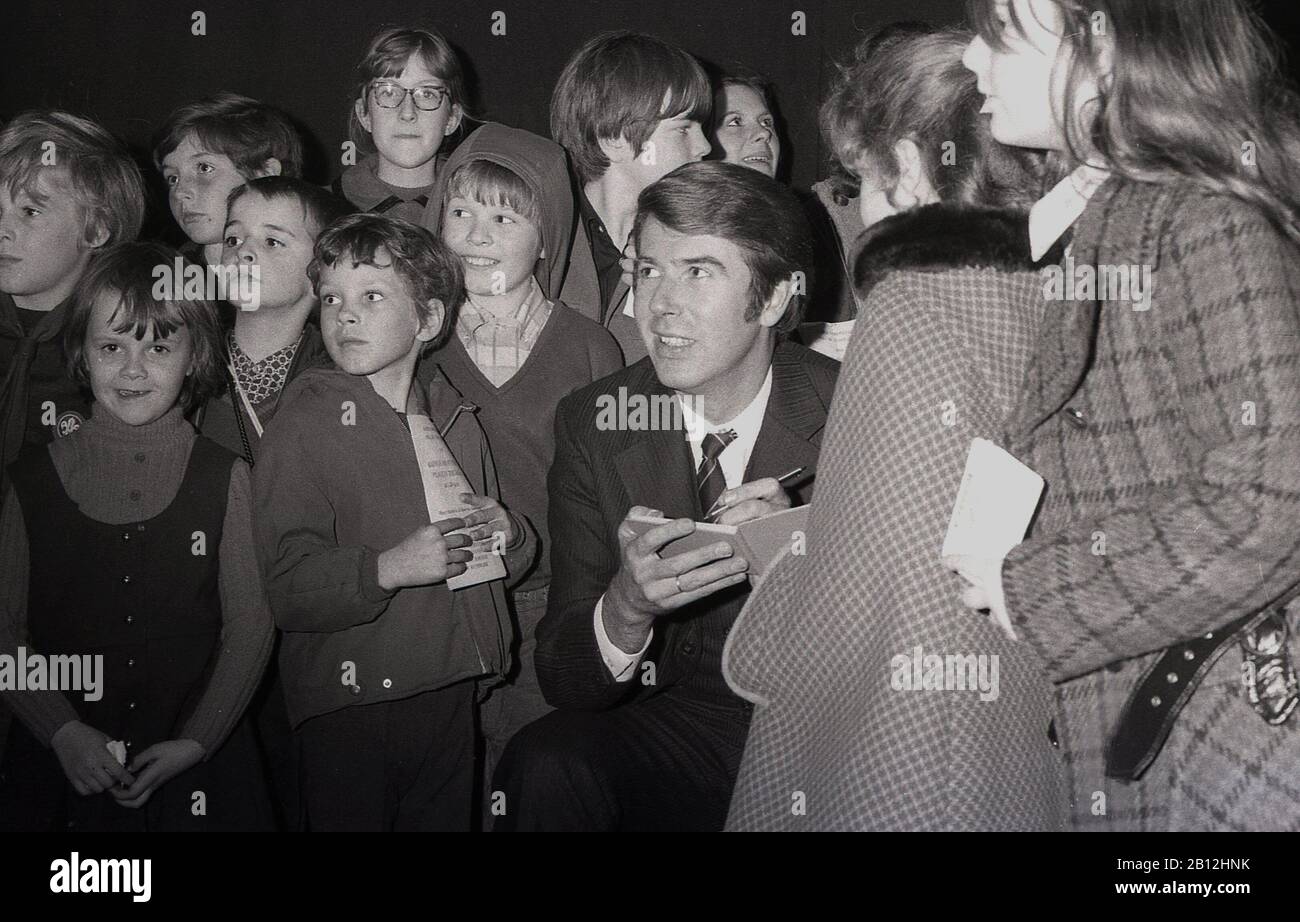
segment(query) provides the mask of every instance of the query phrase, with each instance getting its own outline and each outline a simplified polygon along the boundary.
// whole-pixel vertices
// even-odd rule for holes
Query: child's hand
[[[499,532],[504,535],[504,547],[512,546],[519,537],[514,521],[498,501],[486,496],[468,493],[459,495],[461,500],[476,507],[476,510],[463,518],[468,533],[474,541],[490,539]]]
[[[468,535],[450,533],[466,527],[466,519],[447,519],[415,530],[399,544],[380,554],[378,560],[378,583],[386,592],[400,588],[435,584],[465,572],[473,554],[467,548],[472,542]]]
[[[201,761],[205,753],[203,747],[197,742],[188,738],[161,742],[147,748],[133,759],[130,766],[138,775],[134,783],[125,789],[112,789],[112,795],[123,807],[138,808],[146,804],[156,789]]]
[[[128,786],[136,782],[134,776],[121,765],[107,747],[110,738],[98,730],[78,721],[68,721],[53,735],[51,743],[66,777],[77,793],[83,796],[101,793],[119,784]]]

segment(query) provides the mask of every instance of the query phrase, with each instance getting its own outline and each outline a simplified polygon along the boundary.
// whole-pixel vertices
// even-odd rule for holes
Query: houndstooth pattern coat
[[[867,301],[857,321],[828,420],[804,555],[787,554],[771,567],[752,594],[727,641],[723,671],[733,689],[756,705],[727,824],[729,830],[895,830],[1056,829],[1065,821],[1061,760],[1046,736],[1053,713],[1053,690],[1034,654],[958,603],[962,582],[941,565],[940,550],[972,437],[995,437],[1016,400],[1042,311],[1041,282],[1030,268],[1025,216],[934,205],[889,218],[863,235],[857,282]],[[986,700],[975,690],[910,690],[896,678],[895,657],[912,658],[918,645],[924,654],[985,657],[998,663],[997,697]]]
[[[1150,266],[1154,290],[1148,305],[1092,300],[1051,303],[1007,437],[1010,447],[1049,484],[1031,538],[1008,555],[1003,574],[1008,607],[1017,629],[1059,684],[1059,731],[1072,793],[1074,827],[1139,830],[1300,830],[1300,718],[1273,728],[1253,712],[1240,682],[1242,655],[1233,643],[1186,705],[1160,755],[1138,784],[1104,779],[1103,752],[1128,695],[1161,649],[1223,626],[1291,594],[1300,576],[1300,253],[1256,208],[1183,185],[1144,184],[1112,179],[1097,192],[1077,224],[1072,246],[1075,266]],[[1291,661],[1300,660],[1292,611]]]

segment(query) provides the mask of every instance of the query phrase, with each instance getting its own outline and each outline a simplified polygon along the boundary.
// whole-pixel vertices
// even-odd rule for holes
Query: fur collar
[[[865,231],[858,240],[854,276],[859,297],[864,297],[891,272],[902,270],[937,272],[958,268],[993,268],[1009,272],[1030,271],[1035,267],[1030,255],[1027,213],[1015,210],[937,203],[890,216]],[[1044,262],[1055,254],[1049,253]]]

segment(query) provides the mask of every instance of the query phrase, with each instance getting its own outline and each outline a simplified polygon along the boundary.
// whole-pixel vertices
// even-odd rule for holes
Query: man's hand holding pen
[[[622,563],[603,599],[602,621],[612,642],[627,653],[641,648],[655,619],[720,590],[746,581],[749,562],[732,556],[732,547],[725,541],[663,559],[657,552],[665,545],[694,531],[698,523],[682,517],[650,529],[639,536],[626,519],[619,531]],[[761,478],[722,492],[706,520],[718,524],[735,525],[792,507],[786,486],[811,477],[801,466],[778,477]],[[637,506],[629,510],[628,516],[663,516],[661,511]]]
[[[790,508],[792,504],[786,487],[803,479],[804,468],[800,467],[778,477],[761,478],[724,491],[719,497],[713,508],[707,511],[704,521],[725,525],[738,525],[756,518]]]

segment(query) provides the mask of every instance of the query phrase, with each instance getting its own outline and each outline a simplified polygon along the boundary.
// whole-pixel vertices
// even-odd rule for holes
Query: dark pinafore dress
[[[30,551],[28,626],[31,650],[44,655],[103,655],[101,699],[89,702],[81,692],[65,692],[81,721],[128,745],[128,759],[155,743],[177,738],[203,693],[219,652],[222,621],[218,583],[218,560],[233,454],[201,435],[193,445],[181,487],[172,503],[155,518],[127,524],[107,524],[87,518],[67,495],[46,447],[26,452],[10,467],[17,497],[22,506]],[[270,828],[270,807],[255,741],[242,719],[217,753],[156,789],[147,805],[136,810],[120,806],[108,793],[80,797],[67,781],[54,752],[42,745],[15,719],[0,772],[0,828],[36,830],[174,831]]]

